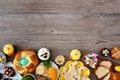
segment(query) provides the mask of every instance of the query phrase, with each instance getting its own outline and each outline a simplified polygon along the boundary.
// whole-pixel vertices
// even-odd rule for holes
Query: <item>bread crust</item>
[[[37,58],[36,54],[33,50],[27,49],[28,50],[19,51],[16,55],[13,61],[13,64],[16,69],[16,71],[17,69],[19,73],[24,75],[25,74],[34,72],[35,69],[39,62],[38,58]],[[23,58],[25,58],[29,61],[27,65],[23,66],[20,64],[20,60]]]

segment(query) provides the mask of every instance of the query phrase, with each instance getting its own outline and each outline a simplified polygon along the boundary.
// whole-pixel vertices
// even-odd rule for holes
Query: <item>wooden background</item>
[[[0,0],[0,48],[2,52],[3,45],[7,43],[10,43],[14,45],[16,49],[16,53],[18,50],[29,49],[33,49],[37,52],[40,48],[45,47],[49,48],[51,52],[52,60],[54,60],[54,59],[57,54],[61,54],[65,55],[65,56],[68,61],[69,54],[71,50],[72,49],[76,48],[80,50],[83,54],[87,51],[91,51],[99,53],[100,50],[105,47],[110,48],[116,46],[120,47],[120,0]],[[8,61],[14,59],[14,55],[12,58],[8,58]],[[97,80],[93,75],[92,80]]]

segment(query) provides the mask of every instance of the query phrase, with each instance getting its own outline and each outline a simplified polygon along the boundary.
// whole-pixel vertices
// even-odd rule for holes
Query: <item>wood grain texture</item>
[[[4,44],[9,43],[13,44],[15,46],[16,52],[20,50],[27,49],[33,49],[37,52],[40,48],[45,47],[49,48],[51,52],[52,60],[54,60],[55,56],[59,54],[61,54],[65,55],[67,61],[69,58],[69,54],[72,49],[76,48],[81,50],[82,54],[83,54],[88,51],[92,51],[98,53],[101,49],[105,47],[110,48],[116,46],[120,47],[120,0],[28,0],[0,0],[0,50],[2,51]],[[93,73],[93,71],[91,75],[92,80],[97,80]],[[10,58],[8,58],[8,61],[12,61],[14,57],[14,56]],[[108,58],[108,60],[113,60],[115,63],[116,61],[110,58]],[[119,61],[116,62],[120,63]]]

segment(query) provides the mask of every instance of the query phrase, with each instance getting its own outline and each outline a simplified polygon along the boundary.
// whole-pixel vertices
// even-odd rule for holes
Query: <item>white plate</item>
[[[4,67],[8,66],[13,68],[15,71],[15,76],[14,77],[8,77],[10,78],[14,80],[21,80],[22,78],[22,77],[18,72],[18,71],[14,69],[13,64],[11,62],[7,62],[4,66],[0,71],[1,74],[2,72],[3,76],[3,80],[4,78],[8,78],[5,74],[4,76],[3,71]]]
[[[57,80],[58,80],[59,76],[59,69],[57,65],[53,62],[51,60],[52,66],[52,67],[56,69],[57,71]],[[43,65],[43,62],[38,65],[38,66],[41,65]],[[38,80],[39,80],[39,79],[38,78]]]
[[[4,58],[3,59],[2,63],[1,61],[0,64],[0,69],[5,65],[6,61],[6,57],[4,53],[0,52],[0,57]]]

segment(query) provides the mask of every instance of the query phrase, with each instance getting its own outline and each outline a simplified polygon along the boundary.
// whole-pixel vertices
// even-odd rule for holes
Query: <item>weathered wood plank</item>
[[[120,5],[119,7],[120,0],[28,0],[30,1],[26,0],[0,0],[0,13],[84,13],[82,14],[87,13],[92,13],[90,14],[100,13],[119,13],[120,11]]]
[[[120,33],[119,34],[120,27],[119,29],[120,21],[120,16],[118,13],[117,15],[111,14],[106,14],[88,15],[72,14],[1,14],[0,17],[0,34],[6,35],[9,34],[13,35],[17,34],[26,35],[34,34],[32,35],[47,34],[73,34],[77,35],[79,34],[84,36],[84,34],[87,35],[102,35],[115,34],[119,35]]]

